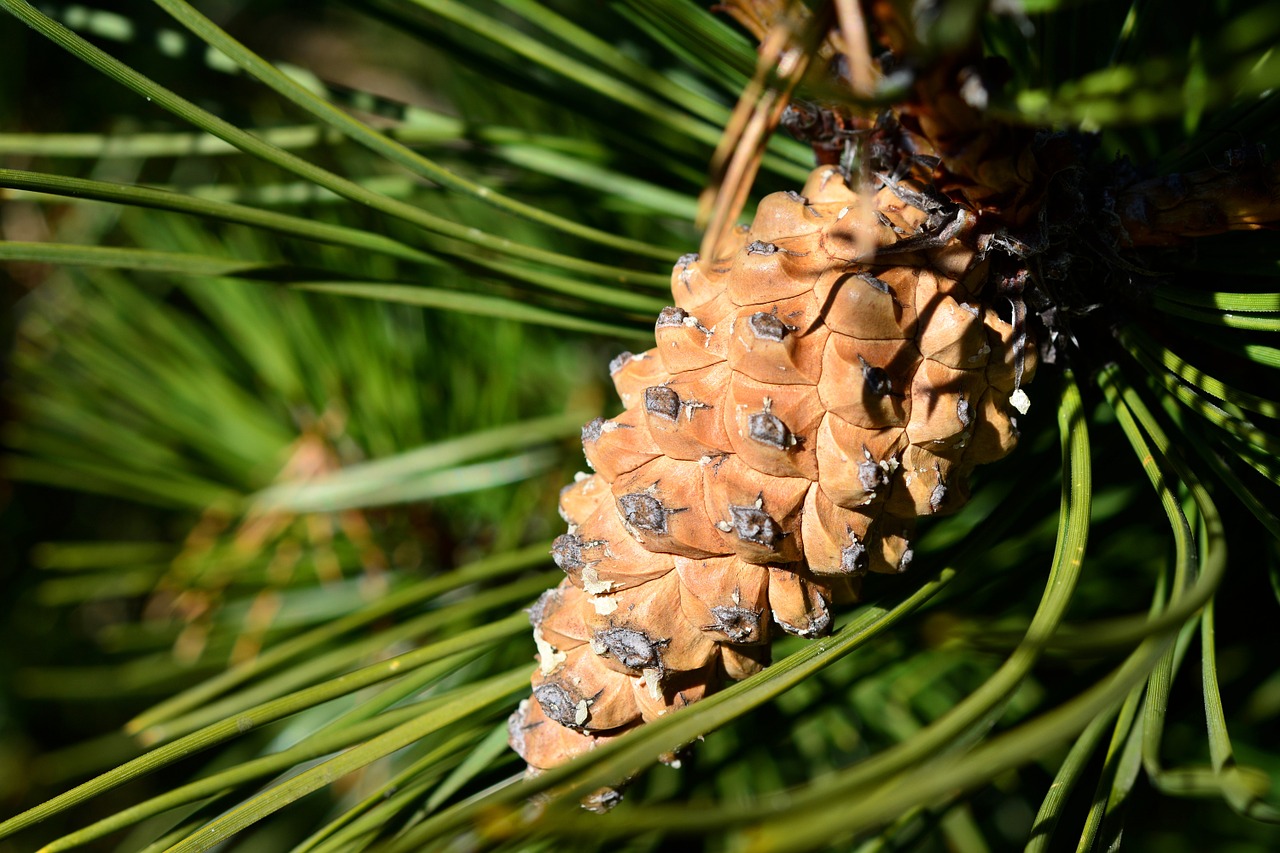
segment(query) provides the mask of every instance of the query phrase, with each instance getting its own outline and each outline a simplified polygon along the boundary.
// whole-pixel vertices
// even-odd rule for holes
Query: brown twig
[[[1115,208],[1120,220],[1121,238],[1124,244],[1133,247],[1174,245],[1187,239],[1238,230],[1258,230],[1275,227],[1280,221],[1280,160],[1264,166],[1257,152],[1229,152],[1227,165],[1154,178],[1130,185],[1118,195]]]
[[[816,28],[810,24],[799,41],[795,36],[801,23],[789,15],[780,20],[765,36],[759,50],[760,57],[755,76],[742,95],[726,127],[712,161],[711,178],[699,201],[699,221],[706,220],[705,232],[699,253],[713,259],[722,251],[737,218],[743,208],[763,158],[768,139],[777,127],[792,92],[808,68],[810,52],[796,43],[807,44]],[[774,85],[768,85],[771,77],[776,81]]]

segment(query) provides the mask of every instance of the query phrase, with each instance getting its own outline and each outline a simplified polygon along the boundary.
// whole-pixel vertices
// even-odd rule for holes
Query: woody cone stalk
[[[582,430],[585,455],[594,471],[563,490],[560,506],[569,528],[552,549],[567,578],[530,611],[539,655],[532,693],[510,720],[511,743],[534,772],[555,766],[602,741],[697,700],[729,678],[741,679],[766,665],[769,641],[780,631],[813,638],[830,629],[832,604],[856,599],[865,572],[904,572],[912,560],[911,539],[917,517],[952,513],[966,502],[972,468],[1008,455],[1017,440],[1016,417],[1035,369],[1034,348],[982,298],[989,268],[972,215],[913,179],[887,180],[873,197],[858,194],[838,167],[816,168],[802,191],[769,195],[723,258],[680,257],[672,275],[673,302],[656,320],[654,349],[615,358],[610,371],[626,411],[611,420],[596,419]],[[604,791],[593,805],[609,806],[617,792]]]

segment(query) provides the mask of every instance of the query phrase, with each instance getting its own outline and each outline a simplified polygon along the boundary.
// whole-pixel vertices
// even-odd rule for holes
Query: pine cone
[[[626,410],[613,420],[596,419],[582,430],[585,455],[594,472],[563,490],[560,509],[570,528],[554,545],[553,555],[568,577],[530,611],[540,664],[533,678],[533,697],[511,719],[512,744],[534,771],[555,766],[606,739],[698,699],[728,678],[744,678],[768,663],[768,643],[776,629],[811,638],[829,630],[832,604],[855,599],[865,572],[901,573],[909,563],[916,517],[952,513],[967,501],[970,470],[1008,454],[1017,440],[1012,407],[1026,400],[1020,388],[1035,372],[1034,352],[981,296],[988,274],[971,215],[908,181],[883,187],[875,196],[872,216],[835,167],[820,167],[801,193],[778,193],[763,199],[751,227],[738,229],[734,249],[721,258],[682,257],[672,273],[675,305],[658,316],[654,350],[617,357],[610,370]]]

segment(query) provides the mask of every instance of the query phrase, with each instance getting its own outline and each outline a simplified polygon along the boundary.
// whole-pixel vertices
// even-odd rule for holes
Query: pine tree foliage
[[[731,2],[717,12],[689,0],[320,3],[305,19],[288,5],[160,1],[127,9],[1,0],[5,122],[0,135],[0,257],[16,319],[5,386],[4,471],[14,484],[3,525],[19,563],[8,610],[1,749],[4,849],[237,850],[660,849],[673,843],[713,850],[918,849],[1264,849],[1277,845],[1280,685],[1269,649],[1280,588],[1279,317],[1280,125],[1280,11],[1267,2],[1212,0],[1183,16],[1144,2]],[[909,573],[861,579],[861,601],[830,607],[830,636],[776,641],[770,667],[740,666],[738,681],[534,775],[508,746],[507,718],[527,696],[534,652],[527,609],[566,575],[551,557],[560,489],[584,464],[577,445],[581,425],[618,414],[608,362],[691,330],[668,321],[672,264],[802,190],[817,158],[873,191],[886,149],[903,154],[909,182],[987,220],[1013,275],[985,295],[995,329],[1025,311],[1040,361],[1016,451],[973,472],[965,505],[920,522]],[[627,780],[625,800],[605,817],[582,811],[581,800]],[[790,102],[790,135],[764,132]]]

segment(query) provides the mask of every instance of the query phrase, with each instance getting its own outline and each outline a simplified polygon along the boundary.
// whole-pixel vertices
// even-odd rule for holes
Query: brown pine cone
[[[675,305],[658,316],[654,350],[617,357],[610,370],[626,411],[611,420],[597,419],[583,429],[584,452],[593,470],[561,493],[561,509],[570,529],[554,543],[553,555],[568,577],[530,611],[540,664],[533,678],[533,697],[511,718],[512,745],[534,770],[550,768],[610,737],[699,699],[723,681],[760,671],[775,630],[814,638],[830,629],[832,604],[856,599],[865,572],[903,572],[911,561],[915,518],[954,512],[967,501],[970,470],[1010,453],[1016,441],[1014,408],[1026,408],[1022,389],[1035,372],[1034,352],[981,296],[988,275],[971,216],[907,181],[877,192],[871,217],[835,167],[819,167],[801,192],[778,193],[763,199],[751,227],[738,230],[734,249],[723,258],[682,257],[672,273]]]

